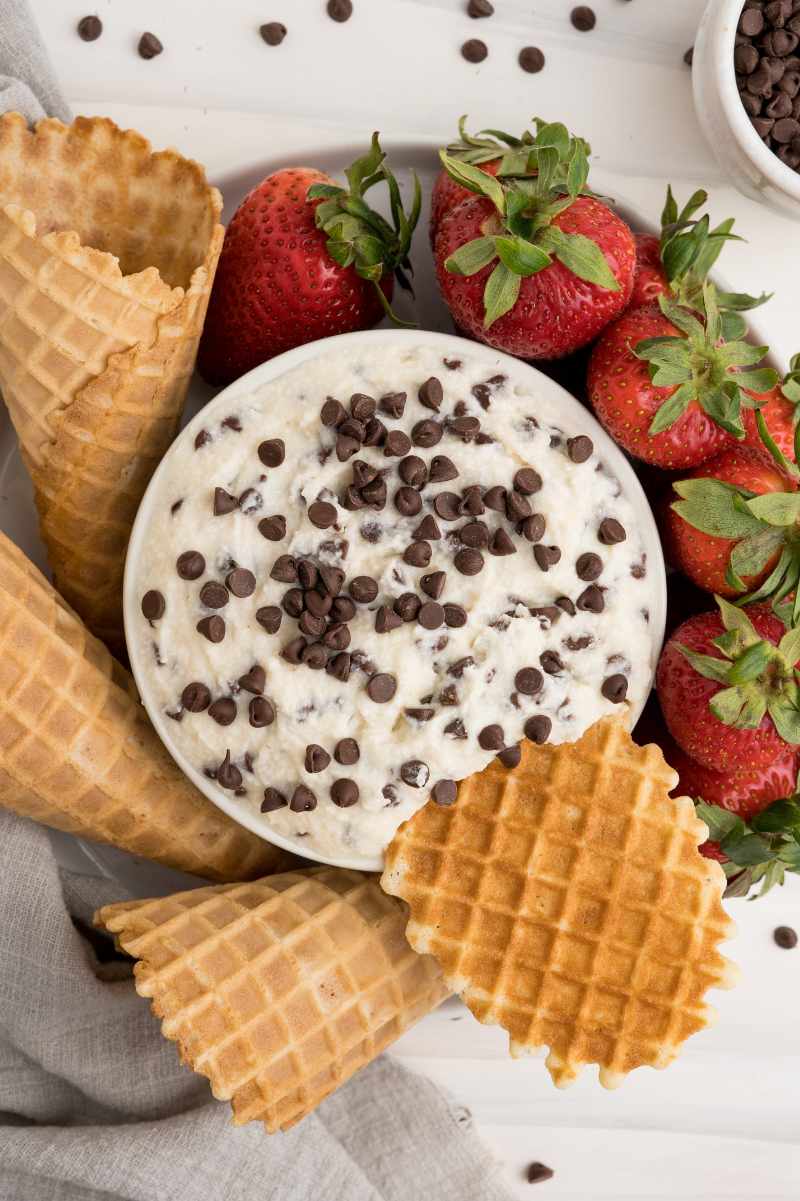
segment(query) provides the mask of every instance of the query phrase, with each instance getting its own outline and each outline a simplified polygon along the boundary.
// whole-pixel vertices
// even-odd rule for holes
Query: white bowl
[[[720,165],[737,188],[748,197],[761,201],[778,213],[800,220],[800,174],[789,168],[762,141],[751,124],[737,90],[733,57],[737,27],[743,7],[743,0],[709,0],[700,25],[694,47],[692,74],[695,109],[705,135]]]
[[[666,617],[666,578],[662,549],[652,511],[638,479],[626,457],[585,407],[545,374],[519,360],[455,336],[419,330],[380,329],[329,338],[302,346],[264,363],[236,381],[205,406],[183,430],[156,470],[139,508],[127,552],[123,598],[125,628],[132,669],[144,705],[153,724],[173,759],[199,790],[236,821],[259,836],[299,856],[344,867],[369,871],[381,871],[382,858],[356,857],[325,858],[309,851],[301,839],[288,838],[269,829],[247,803],[226,792],[193,766],[173,740],[173,728],[149,690],[142,640],[134,635],[140,615],[139,598],[135,580],[140,552],[148,537],[153,510],[157,506],[161,477],[168,473],[175,448],[194,437],[218,413],[223,416],[231,401],[321,354],[347,344],[367,343],[388,346],[406,343],[434,345],[442,357],[456,357],[467,352],[473,358],[485,352],[494,371],[499,358],[510,373],[531,372],[532,386],[545,403],[558,404],[566,432],[588,434],[617,478],[637,517],[655,593],[650,615],[651,647],[651,683],[662,642]],[[649,687],[638,705],[632,708],[631,721],[638,721]]]

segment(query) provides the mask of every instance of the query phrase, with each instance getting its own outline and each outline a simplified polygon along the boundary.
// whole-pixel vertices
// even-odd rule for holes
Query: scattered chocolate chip
[[[603,593],[601,588],[594,584],[590,584],[579,596],[576,603],[578,609],[598,614],[603,611],[605,606]]]
[[[553,675],[560,674],[563,670],[564,666],[563,662],[557,652],[548,650],[543,652],[540,656],[540,663],[543,670],[548,674]]]
[[[483,501],[487,509],[505,514],[506,508],[507,491],[504,487],[497,485],[493,485],[483,494]]]
[[[543,1182],[554,1177],[554,1170],[539,1162],[532,1162],[527,1169],[526,1178],[528,1183],[534,1183]]]
[[[543,515],[539,513],[533,513],[522,521],[520,525],[520,532],[527,541],[534,543],[539,542],[544,535],[546,527],[546,521]]]
[[[445,491],[437,494],[433,502],[433,507],[436,514],[444,521],[451,522],[457,520],[461,515],[461,499],[457,494]]]
[[[299,617],[299,628],[302,633],[311,639],[317,639],[323,636],[326,629],[326,621],[324,617],[320,616],[316,616],[308,611],[303,611]]]
[[[199,620],[196,626],[197,631],[213,643],[219,643],[224,639],[226,631],[226,627],[224,619],[217,615],[212,615]]]
[[[356,740],[351,738],[342,738],[336,745],[334,749],[334,757],[337,763],[341,765],[348,766],[355,764],[360,759],[360,749]]]
[[[443,571],[435,571],[423,576],[420,581],[420,587],[423,592],[434,600],[438,600],[443,593],[446,581],[446,573]]]
[[[101,35],[103,31],[103,26],[99,17],[95,15],[87,15],[80,20],[77,25],[77,32],[82,41],[91,42],[97,40]]]
[[[421,788],[425,787],[429,780],[430,772],[428,765],[419,759],[412,759],[403,763],[400,769],[400,778],[409,786],[415,788]]]
[[[461,605],[455,604],[444,604],[444,610],[445,624],[451,628],[462,628],[467,622],[468,616],[466,611]]]
[[[355,393],[351,395],[349,404],[351,416],[365,424],[376,412],[377,404],[375,400],[369,395],[362,393]]]
[[[480,430],[480,422],[478,418],[473,416],[459,416],[446,420],[446,426],[449,432],[462,440],[465,444],[474,441]]]
[[[327,529],[335,524],[337,515],[336,508],[334,505],[328,502],[319,500],[312,503],[308,509],[308,518],[315,527],[322,529]]]
[[[457,478],[459,473],[453,462],[449,457],[442,455],[436,455],[431,459],[429,478],[431,483],[442,483]]]
[[[363,441],[364,446],[380,447],[384,446],[388,435],[387,429],[383,422],[375,416],[369,418],[366,423]]]
[[[397,682],[394,676],[388,673],[377,673],[370,678],[367,685],[367,694],[374,703],[386,703],[394,697],[397,689]]]
[[[576,562],[576,573],[579,579],[585,582],[590,582],[596,580],[601,575],[603,568],[603,563],[599,556],[590,552],[580,554]]]
[[[567,649],[576,652],[586,649],[593,644],[594,640],[590,634],[578,637],[569,636],[564,640],[564,644]]]
[[[320,670],[326,667],[329,657],[329,652],[326,647],[318,643],[313,643],[305,646],[301,653],[301,662],[313,670]]]
[[[351,634],[349,629],[345,623],[338,623],[330,626],[323,636],[322,641],[323,645],[333,651],[345,651],[350,644],[351,640]]]
[[[532,468],[521,468],[516,473],[514,477],[513,484],[515,490],[525,496],[531,495],[539,491],[542,486],[542,480],[538,473]]]
[[[217,609],[225,607],[228,603],[229,599],[229,593],[225,585],[215,581],[208,581],[201,589],[199,595],[200,602],[208,608]]]
[[[346,22],[352,15],[353,9],[352,0],[328,0],[327,7],[327,13],[330,18],[338,23]]]
[[[393,608],[383,605],[378,608],[375,617],[375,631],[380,634],[388,633],[398,628],[403,624],[402,619]]]
[[[350,594],[355,602],[365,604],[370,603],[376,599],[379,591],[377,582],[372,577],[366,576],[360,576],[353,579],[350,583],[349,588]]]
[[[422,500],[419,492],[414,488],[407,485],[402,485],[396,492],[394,498],[394,504],[400,514],[404,516],[415,516],[422,510]]]
[[[268,467],[273,468],[280,466],[285,460],[285,444],[283,440],[279,438],[275,438],[266,440],[260,443],[257,453],[259,458],[264,465]]]
[[[429,377],[420,387],[418,393],[419,402],[425,407],[434,411],[438,412],[441,406],[443,398],[443,391],[441,383],[436,377]]]
[[[315,794],[306,786],[301,784],[296,787],[292,795],[289,806],[293,812],[308,812],[314,810],[317,806],[317,800]]]
[[[489,550],[492,555],[499,556],[504,556],[516,553],[517,548],[512,540],[505,530],[498,528],[493,534],[489,546]]]
[[[605,518],[601,521],[598,531],[598,538],[600,542],[606,545],[613,545],[625,541],[627,536],[625,528],[620,522],[613,518]]]
[[[496,751],[502,749],[505,744],[505,738],[502,727],[498,724],[490,724],[482,729],[478,735],[478,742],[482,749],[492,751]]]
[[[424,723],[432,719],[435,713],[434,708],[422,707],[408,708],[404,711],[406,716],[412,720]]]
[[[615,704],[622,703],[625,699],[627,694],[628,682],[627,678],[621,674],[615,674],[605,679],[601,687],[601,693],[606,699]]]
[[[218,784],[223,788],[227,790],[236,790],[242,786],[242,775],[239,769],[235,765],[231,764],[230,757],[230,751],[226,750],[225,757],[216,772],[216,779]]]
[[[184,709],[192,713],[198,713],[207,709],[211,702],[211,693],[207,686],[201,682],[192,682],[185,687],[181,694],[181,704]]]
[[[496,757],[501,764],[508,769],[513,769],[517,767],[521,760],[521,751],[519,745],[514,744],[499,751]]]
[[[524,729],[525,736],[531,741],[539,745],[544,744],[549,737],[552,729],[552,723],[551,719],[543,715],[538,715],[528,719],[525,724]]]
[[[290,664],[297,665],[303,661],[302,656],[308,644],[304,637],[296,637],[286,644],[281,651],[281,657]]]
[[[196,436],[194,442],[194,446],[197,451],[212,440],[210,435],[207,430],[201,429]]]
[[[342,652],[333,656],[328,662],[326,666],[326,673],[342,682],[346,682],[349,678],[351,667],[351,656],[346,652]]]
[[[556,598],[555,604],[564,612],[570,616],[574,616],[576,612],[576,607],[570,598],[564,596]]]
[[[213,508],[213,512],[214,516],[226,515],[234,511],[238,506],[238,499],[222,488],[216,487],[214,491]]]
[[[468,16],[474,19],[490,17],[494,12],[494,7],[490,0],[469,0],[467,7],[467,12]],[[447,365],[447,360],[444,364]]]
[[[467,737],[467,731],[461,718],[455,718],[445,726],[444,733],[450,737],[460,740],[465,740]]]
[[[273,47],[280,45],[286,36],[287,32],[286,26],[279,22],[274,21],[268,23],[262,24],[259,29],[260,36],[266,44]]]
[[[427,567],[430,563],[432,555],[432,549],[429,543],[422,541],[415,541],[408,546],[404,552],[403,557],[403,561],[409,565],[418,568]]]
[[[778,946],[783,949],[794,949],[798,943],[798,936],[796,932],[793,928],[786,926],[778,926],[773,933],[773,939]]]
[[[330,607],[330,614],[333,621],[337,623],[346,623],[352,620],[356,612],[355,604],[349,597],[343,596],[338,596],[332,600]],[[324,602],[330,598],[322,598]]]
[[[280,601],[282,606],[287,615],[295,619],[299,618],[303,612],[305,603],[303,590],[298,587],[289,588]]]
[[[469,548],[465,548],[457,552],[454,558],[454,565],[459,572],[467,576],[472,576],[477,574],[484,568],[484,559],[479,550]]]
[[[526,46],[520,52],[518,58],[519,65],[526,73],[539,73],[545,67],[545,56],[541,49],[531,46]]]
[[[436,804],[447,806],[451,805],[455,802],[457,795],[457,786],[454,780],[448,779],[441,779],[435,783],[431,792],[431,797]]]
[[[387,498],[387,487],[385,479],[381,477],[377,477],[372,482],[364,486],[361,492],[361,497],[366,504],[378,511],[382,510],[385,507]]]
[[[475,516],[481,516],[485,511],[485,506],[482,498],[480,486],[476,485],[470,485],[462,490],[462,494],[460,506],[460,513],[464,515]]]
[[[387,433],[384,445],[384,456],[389,457],[401,457],[407,455],[411,447],[411,441],[407,434],[400,430],[393,430]]]
[[[256,579],[254,574],[246,568],[237,567],[230,572],[226,578],[226,585],[229,591],[234,596],[241,599],[251,596],[255,590],[256,584]]]
[[[411,433],[411,437],[413,444],[424,448],[429,448],[435,445],[441,440],[443,433],[443,427],[441,423],[431,419],[425,419],[416,423],[413,427]]]
[[[380,400],[379,404],[379,408],[381,412],[394,419],[402,418],[404,411],[407,397],[405,392],[398,392],[384,395]]]
[[[400,617],[403,622],[410,622],[415,620],[422,603],[418,597],[413,593],[404,593],[395,600],[393,607],[396,614]]]
[[[211,704],[208,709],[209,716],[218,724],[222,726],[227,726],[233,723],[237,714],[237,707],[235,702],[230,696],[218,699]]]
[[[485,60],[488,55],[488,48],[482,40],[478,39],[469,39],[463,43],[461,50],[461,54],[466,61],[472,64],[477,64]]]
[[[561,553],[559,546],[549,546],[539,543],[533,547],[533,553],[537,564],[543,572],[547,572],[550,568],[560,561]]]
[[[479,520],[475,520],[459,528],[457,534],[460,540],[463,545],[477,549],[484,549],[488,547],[489,539],[489,530],[485,523]]]
[[[277,582],[286,583],[295,583],[298,579],[296,559],[289,555],[281,555],[274,563],[270,573],[270,577]]]
[[[287,806],[288,802],[284,794],[272,787],[267,787],[264,791],[264,798],[260,807],[260,812],[265,813],[271,812]]]
[[[580,464],[586,462],[591,456],[594,449],[592,440],[588,436],[580,435],[575,437],[567,439],[567,450],[568,456],[573,463]]]
[[[236,432],[242,432],[242,426],[238,417],[234,415],[230,415],[222,420],[221,427]]]
[[[424,628],[428,630],[438,629],[444,622],[444,608],[434,601],[429,601],[422,604],[417,615],[417,621]]]
[[[528,517],[532,516],[532,509],[529,499],[518,491],[512,491],[507,494],[506,501],[506,511],[508,519],[513,525],[525,521]]]
[[[360,440],[340,434],[337,438],[336,445],[336,449],[337,459],[341,462],[345,462],[355,454],[360,448],[361,444]]]
[[[246,691],[258,695],[264,692],[266,681],[266,673],[263,667],[259,664],[255,664],[245,673],[239,677],[238,682],[239,686]]]
[[[596,24],[596,15],[591,7],[584,5],[574,7],[569,17],[575,29],[582,32],[586,32],[592,30]]]
[[[250,700],[248,708],[249,720],[249,724],[255,728],[263,728],[273,723],[275,719],[275,709],[271,702],[266,698],[262,696],[255,696]]]
[[[523,667],[515,674],[515,689],[524,695],[535,695],[541,691],[544,682],[542,674],[536,667]]]
[[[338,428],[347,418],[347,412],[338,400],[332,397],[328,397],[324,403],[321,410],[320,417],[322,424],[328,427]]]
[[[359,790],[357,785],[353,780],[345,778],[335,780],[331,787],[330,793],[333,803],[339,807],[346,808],[356,804],[359,798]]]
[[[276,542],[282,540],[286,535],[286,520],[284,516],[280,514],[277,514],[264,518],[258,523],[258,528],[259,532],[265,539]]]
[[[166,602],[162,593],[157,590],[148,590],[144,595],[141,602],[141,610],[144,617],[150,622],[158,620],[163,616],[166,609]]]
[[[327,751],[321,746],[313,743],[306,746],[304,765],[306,771],[313,774],[324,770],[330,764],[331,758]]]
[[[146,32],[141,35],[139,40],[137,49],[140,56],[145,60],[149,60],[161,54],[163,50],[163,45],[156,35],[150,32]]]

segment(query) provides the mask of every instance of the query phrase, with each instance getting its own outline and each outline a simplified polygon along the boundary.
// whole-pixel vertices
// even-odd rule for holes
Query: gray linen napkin
[[[206,1082],[180,1065],[174,1045],[164,1040],[146,1002],[135,993],[127,964],[113,955],[110,941],[89,938],[92,911],[123,896],[123,889],[111,882],[59,871],[48,836],[41,827],[0,810],[0,1201],[281,1201],[414,1201],[511,1201],[497,1165],[473,1131],[470,1115],[432,1084],[385,1055],[363,1071],[293,1131],[268,1137],[260,1126],[231,1127],[229,1107],[212,1099]],[[47,112],[70,119],[24,0],[0,0],[0,110],[16,109],[35,121]]]

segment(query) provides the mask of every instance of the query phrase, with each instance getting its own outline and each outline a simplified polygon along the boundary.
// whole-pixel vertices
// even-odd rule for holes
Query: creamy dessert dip
[[[132,571],[138,611],[128,632],[144,697],[167,717],[169,741],[217,788],[240,798],[265,825],[323,857],[379,857],[399,824],[429,799],[453,804],[457,780],[482,769],[495,755],[510,768],[519,758],[518,743],[575,740],[595,721],[625,701],[640,703],[650,683],[654,653],[651,614],[659,604],[660,573],[650,570],[632,502],[587,435],[570,430],[556,403],[537,396],[537,374],[483,348],[443,357],[441,345],[418,336],[407,343],[341,342],[247,393],[212,403],[177,441],[157,475]]]

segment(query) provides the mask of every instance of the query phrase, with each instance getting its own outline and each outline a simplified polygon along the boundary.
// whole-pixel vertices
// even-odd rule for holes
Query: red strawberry
[[[670,288],[661,259],[660,239],[655,235],[635,232],[636,264],[634,283],[629,306],[632,310],[651,303],[662,293],[666,293]]]
[[[759,362],[768,349],[740,341],[743,323],[737,313],[721,309],[717,291],[707,282],[702,289],[702,309],[692,311],[663,295],[656,304],[628,311],[604,332],[591,353],[588,375],[589,397],[601,422],[628,452],[654,465],[670,469],[698,466],[728,443],[727,433],[743,440],[741,408],[749,402],[744,389],[772,387],[777,377],[772,369],[747,370]]]
[[[430,223],[429,227],[431,243],[435,243],[435,235],[441,220],[445,213],[462,201],[472,196],[469,190],[458,183],[443,169],[437,175],[431,194]],[[499,157],[488,161],[475,164],[482,171],[492,176],[496,176],[502,161]]]
[[[719,610],[690,618],[667,640],[658,666],[657,685],[660,704],[669,732],[684,752],[699,763],[718,772],[759,770],[784,757],[800,743],[800,691],[794,669],[800,656],[800,628],[787,631],[778,617],[763,604],[740,610],[720,598]]]
[[[740,495],[745,499],[747,493],[759,496],[796,490],[796,484],[787,478],[765,454],[747,446],[731,445],[673,486],[679,498],[666,511],[664,519],[664,540],[671,562],[701,588],[726,597],[736,597],[757,587],[774,568],[783,545],[779,530],[771,540],[772,546],[756,572],[740,575],[740,587],[731,581],[729,574],[731,553],[746,531],[754,532],[758,525],[757,519],[744,516],[734,509],[732,492],[724,487],[712,487],[712,480],[725,485],[735,485],[744,490]],[[738,537],[720,536],[723,530],[742,531]]]
[[[793,795],[796,786],[799,756],[793,751],[763,768],[752,771],[724,773],[714,771],[695,762],[673,742],[664,750],[666,760],[679,774],[679,783],[673,791],[674,795],[685,796],[719,806],[749,821],[774,801]]]
[[[792,358],[789,371],[783,381],[767,392],[761,394],[751,393],[752,399],[757,402],[769,435],[785,457],[792,462],[797,461],[796,444],[796,431],[800,414],[800,353]],[[764,445],[756,419],[756,412],[752,409],[746,409],[743,414],[746,436],[745,443],[760,448]]]
[[[581,139],[571,138],[563,124],[540,125],[527,159],[528,176],[495,181],[478,168],[442,153],[442,161],[450,177],[477,194],[444,213],[435,236],[434,255],[440,288],[457,326],[481,341],[519,356],[534,359],[559,358],[590,342],[627,304],[632,286],[635,257],[632,234],[623,221],[598,199],[584,195],[588,175],[587,146]]]
[[[224,385],[269,358],[307,342],[331,335],[367,328],[389,313],[394,274],[403,283],[408,251],[419,211],[419,187],[416,181],[412,213],[407,217],[403,212],[397,188],[375,134],[370,151],[347,170],[349,190],[343,189],[327,176],[311,168],[289,168],[270,175],[245,198],[228,226],[199,349],[198,367],[206,381]],[[392,200],[393,226],[366,206],[363,192],[380,180],[387,182]]]

